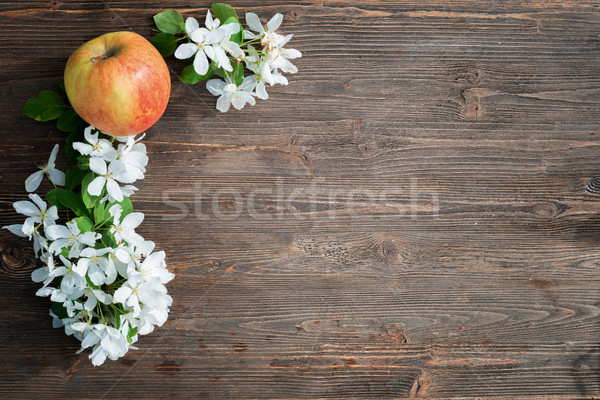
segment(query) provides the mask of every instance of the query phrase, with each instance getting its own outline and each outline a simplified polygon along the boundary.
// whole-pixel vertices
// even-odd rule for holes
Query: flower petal
[[[57,144],[55,144],[51,153],[48,161],[48,165],[54,164],[56,160],[56,159],[59,149],[60,146]]]
[[[89,267],[88,272],[88,276],[92,282],[93,283],[98,286],[102,285],[103,284],[105,279],[105,275],[103,271],[96,265],[94,264]]]
[[[88,143],[89,143],[93,145],[97,143],[98,141],[99,132],[94,127],[90,126],[88,126],[84,131],[84,137]],[[91,132],[94,131],[94,133]]]
[[[235,58],[242,57],[246,56],[244,52],[237,43],[233,42],[229,42],[227,47],[227,51]]]
[[[123,195],[119,186],[115,180],[111,179],[107,179],[106,184],[107,190],[109,195],[113,197],[115,200],[119,202],[123,200]]]
[[[274,32],[280,25],[283,19],[283,15],[279,13],[277,13],[268,21],[267,26],[267,30],[270,32]]]
[[[237,95],[233,97],[231,102],[234,107],[239,110],[240,110],[245,106],[246,102],[246,100],[241,95]]]
[[[28,216],[38,216],[40,212],[40,211],[32,202],[28,201],[18,201],[14,203],[13,202],[13,206],[18,213]]]
[[[49,271],[47,267],[42,267],[32,271],[31,276],[32,281],[38,283],[43,281],[48,277],[49,273]]]
[[[203,27],[196,30],[190,35],[190,39],[195,42],[199,44],[206,43],[207,41],[206,39],[209,34],[209,32],[205,27],[204,29]]]
[[[214,23],[210,10],[208,10],[207,13],[205,20],[205,24],[206,28],[210,30],[211,29],[213,28]]]
[[[83,155],[88,155],[93,151],[93,147],[90,145],[85,143],[79,142],[74,142],[72,145],[75,150],[76,150]]]
[[[303,54],[299,51],[295,49],[290,49],[286,48],[280,50],[280,55],[288,59],[292,59],[301,58]]]
[[[94,156],[89,158],[89,169],[99,175],[105,175],[107,172],[107,167],[106,162],[102,157],[96,156]]]
[[[260,21],[259,17],[254,13],[246,13],[245,17],[246,23],[250,29],[256,32],[260,33],[264,32],[264,28]]]
[[[23,232],[22,229],[23,225],[19,224],[11,224],[13,225],[3,226],[2,229],[6,229],[17,236],[21,237],[25,237],[26,236]]]
[[[177,59],[186,59],[191,57],[198,51],[198,47],[196,44],[192,43],[185,43],[180,45],[177,49],[174,54]]]
[[[144,214],[140,212],[132,212],[124,217],[121,226],[130,229],[134,229],[138,227],[143,221],[144,217]]]
[[[224,49],[223,48],[219,46],[214,49],[215,51],[215,57],[218,64],[221,67],[227,71],[231,72],[233,69],[231,65],[230,61],[226,54]]]
[[[94,246],[96,241],[100,235],[94,232],[87,232],[80,234],[78,237],[78,242],[85,244],[89,246]]]
[[[39,186],[43,178],[43,171],[40,170],[35,172],[28,177],[25,182],[25,187],[27,192],[32,192],[38,189]]]
[[[130,297],[133,292],[131,288],[125,285],[124,285],[115,291],[115,292],[113,296],[113,300],[116,302],[121,303],[125,303],[126,300]]]
[[[222,112],[227,112],[229,109],[231,104],[231,100],[230,96],[223,95],[217,100],[216,109]]]
[[[254,39],[256,38],[260,36],[258,35],[257,35],[248,30],[244,30],[244,39],[248,40],[249,39]]]
[[[198,51],[193,61],[194,69],[197,73],[201,75],[205,75],[207,73],[209,66],[208,60],[204,51]]]
[[[96,307],[97,303],[97,300],[95,296],[91,295],[92,296],[89,296],[85,304],[84,303],[84,307],[87,311],[91,311]]]
[[[35,217],[30,217],[25,220],[25,221],[22,227],[22,232],[26,235],[31,239],[31,235],[33,235],[35,229],[34,227],[36,220],[35,222]]]
[[[47,209],[46,214],[47,220],[51,220],[53,221],[58,219],[58,213],[56,205],[51,207]]]
[[[98,196],[101,194],[105,184],[107,180],[106,177],[102,176],[98,176],[88,185],[87,190],[89,194],[94,196]]]
[[[35,204],[39,209],[39,210],[43,212],[46,211],[47,207],[47,204],[41,199],[39,195],[35,194],[31,193],[33,194],[29,194],[29,197]]]
[[[216,96],[224,94],[223,93],[223,89],[225,88],[226,84],[226,83],[219,79],[212,79],[207,81],[206,87],[208,91],[212,94]]]
[[[194,18],[189,16],[186,20],[185,25],[186,33],[187,33],[189,37],[195,30],[199,29],[199,25],[198,21]]]
[[[64,186],[65,184],[65,173],[59,170],[55,169],[51,169],[49,172],[49,176],[52,182],[56,185],[60,186]]]
[[[229,23],[224,25],[218,29],[222,29],[225,33],[224,37],[226,37],[230,36],[239,32],[240,28],[240,24],[236,23]]]
[[[268,99],[268,94],[266,91],[265,83],[263,80],[256,85],[256,89],[255,89],[257,98],[264,99],[264,100]]]

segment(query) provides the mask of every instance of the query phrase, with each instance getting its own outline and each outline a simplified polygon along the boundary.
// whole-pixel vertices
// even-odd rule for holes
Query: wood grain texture
[[[79,343],[50,326],[47,299],[38,298],[29,276],[36,262],[29,243],[2,231],[0,242],[0,398],[30,399],[45,398],[291,399],[404,398],[473,399],[589,399],[600,396],[600,68],[600,17],[598,1],[384,1],[279,2],[232,1],[241,16],[249,10],[266,18],[279,11],[285,15],[281,30],[295,35],[289,45],[304,52],[289,86],[272,87],[269,101],[222,115],[214,109],[215,100],[201,85],[185,86],[176,77],[185,64],[169,58],[174,87],[167,111],[145,138],[150,157],[147,175],[133,199],[135,208],[147,214],[139,232],[166,251],[169,268],[178,276],[168,286],[174,301],[169,322],[138,342],[139,348],[120,360],[94,369],[85,354],[75,355]],[[149,38],[152,34],[152,15],[166,8],[176,8],[186,16],[203,17],[209,1],[56,1],[0,2],[0,106],[0,220],[3,225],[21,221],[10,205],[26,196],[22,182],[65,136],[50,124],[36,123],[21,115],[24,102],[42,89],[57,89],[68,54],[83,42],[108,31],[131,29]]]

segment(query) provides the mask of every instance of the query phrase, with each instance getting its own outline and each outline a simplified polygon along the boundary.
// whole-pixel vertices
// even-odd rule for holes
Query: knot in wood
[[[23,250],[17,243],[10,241],[3,242],[0,242],[0,271],[12,281],[30,282],[30,275],[32,270],[36,265],[35,260],[28,258]]]
[[[586,190],[590,193],[595,194],[600,194],[600,177],[594,177],[589,180]]]

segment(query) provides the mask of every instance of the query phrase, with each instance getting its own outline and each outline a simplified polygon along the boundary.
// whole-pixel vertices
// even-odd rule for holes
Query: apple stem
[[[94,63],[98,61],[100,61],[104,59],[105,59],[109,58],[105,55],[103,55],[96,57],[92,57],[91,60],[92,63]]]

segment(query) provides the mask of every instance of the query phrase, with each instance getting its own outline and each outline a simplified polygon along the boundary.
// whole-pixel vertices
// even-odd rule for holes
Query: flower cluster
[[[194,17],[189,17],[183,23],[183,17],[175,10],[164,11],[154,17],[157,27],[162,32],[155,36],[152,41],[164,57],[174,53],[175,57],[182,60],[193,60],[193,64],[183,70],[181,81],[193,84],[203,80],[208,80],[206,84],[207,90],[218,98],[216,108],[222,112],[227,112],[232,104],[238,110],[248,104],[255,105],[255,98],[268,99],[267,87],[277,84],[288,85],[288,80],[282,73],[297,73],[297,67],[290,61],[301,57],[301,51],[284,47],[294,35],[290,34],[284,36],[276,32],[283,19],[283,14],[275,14],[264,27],[257,15],[253,13],[246,13],[245,18],[248,29],[243,29],[232,6],[220,3],[215,3],[210,6],[217,18],[213,18],[210,9],[207,13],[203,28]],[[173,28],[173,21],[178,21],[180,28]],[[183,39],[188,41],[177,46],[176,42]],[[174,38],[178,34],[183,34],[182,38]],[[211,79],[215,74],[221,78]],[[251,73],[245,75],[246,70]]]
[[[92,347],[90,358],[94,365],[100,365],[108,358],[114,360],[124,355],[140,335],[149,333],[166,321],[172,300],[164,286],[175,276],[166,269],[165,251],[154,251],[155,244],[134,231],[142,222],[144,214],[133,211],[129,196],[137,189],[130,184],[143,178],[148,159],[144,145],[132,137],[124,138],[109,137],[88,126],[83,133],[83,141],[76,141],[66,145],[78,152],[77,164],[65,174],[54,167],[59,145],[55,146],[47,164],[28,178],[25,184],[27,192],[36,191],[45,175],[55,187],[46,196],[47,202],[34,192],[29,194],[30,201],[18,201],[14,203],[15,210],[27,217],[23,223],[3,227],[16,235],[33,240],[34,250],[44,265],[32,272],[32,280],[42,284],[36,295],[50,298],[53,303],[50,313],[55,327],[64,326],[65,332],[81,340],[81,351]],[[59,222],[59,209],[69,220],[64,225]],[[80,187],[80,194],[73,190]]]

